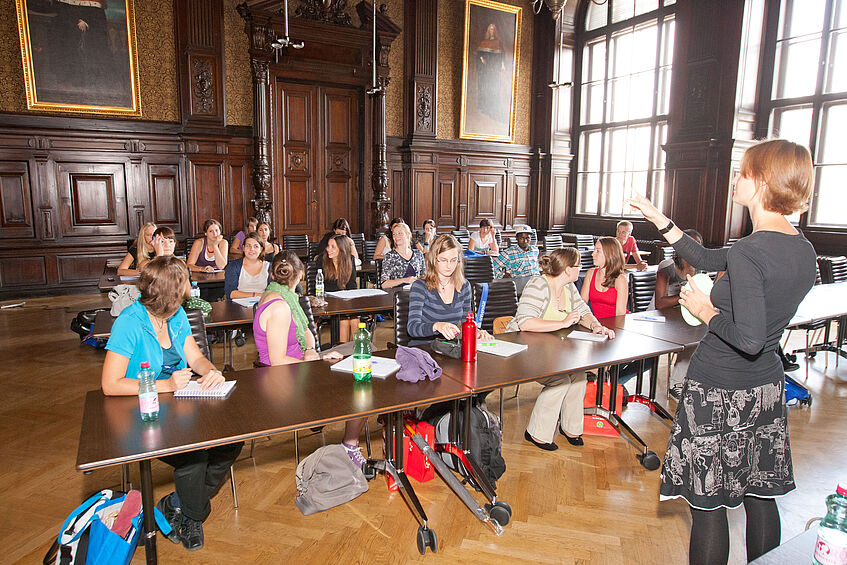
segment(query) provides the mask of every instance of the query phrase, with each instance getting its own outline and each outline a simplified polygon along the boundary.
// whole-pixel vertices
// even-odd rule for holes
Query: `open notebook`
[[[400,369],[400,365],[394,359],[372,356],[371,361],[371,371],[372,377],[384,379],[396,372]],[[353,356],[351,355],[343,360],[336,363],[331,366],[331,370],[349,373],[353,374]]]
[[[174,392],[174,397],[181,398],[224,398],[229,395],[236,384],[237,380],[226,381],[217,387],[203,391],[199,382],[192,380],[184,388]]]
[[[519,344],[495,339],[493,342],[479,342],[477,345],[477,351],[479,352],[488,353],[503,357],[509,357],[527,349],[528,346],[524,344]]]

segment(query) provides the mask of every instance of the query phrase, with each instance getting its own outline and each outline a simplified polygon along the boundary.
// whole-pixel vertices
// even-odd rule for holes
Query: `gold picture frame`
[[[131,117],[142,117],[133,0],[86,1],[68,0],[15,0],[28,110]]]
[[[520,36],[522,8],[490,0],[465,0],[465,19],[460,121],[460,138],[488,141],[514,142],[515,103],[520,49]]]

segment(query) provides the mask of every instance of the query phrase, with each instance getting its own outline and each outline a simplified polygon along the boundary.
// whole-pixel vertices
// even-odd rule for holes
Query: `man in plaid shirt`
[[[513,278],[520,293],[529,278],[540,274],[538,262],[539,248],[530,244],[532,229],[529,225],[516,226],[516,243],[504,250],[500,250],[499,256],[492,257],[495,278]]]

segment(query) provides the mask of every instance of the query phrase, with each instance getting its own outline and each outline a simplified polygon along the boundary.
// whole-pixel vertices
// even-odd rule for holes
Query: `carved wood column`
[[[225,117],[223,78],[224,72],[223,19],[222,0],[176,0],[174,7],[178,63],[181,120],[187,126],[217,126],[224,127]]]
[[[405,112],[405,128],[406,136],[410,141],[417,137],[435,138],[437,118],[436,86],[438,63],[437,53],[438,47],[438,19],[437,0],[406,0],[404,9],[405,19],[404,25],[405,29],[404,48],[408,93]]]
[[[254,112],[253,113],[253,153],[252,176],[255,197],[251,201],[257,218],[262,222],[266,222],[272,226],[271,170],[270,165],[270,101],[269,66],[272,56],[270,44],[275,38],[270,18],[254,18],[246,4],[242,4],[237,7],[238,12],[245,21],[245,27],[250,43],[249,51],[252,75]]]

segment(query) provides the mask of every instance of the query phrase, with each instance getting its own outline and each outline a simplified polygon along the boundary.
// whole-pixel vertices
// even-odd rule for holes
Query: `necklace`
[[[164,328],[166,321],[157,317],[153,316],[151,316],[151,318],[153,322],[155,327],[159,330],[165,329]]]
[[[439,279],[437,283],[441,292],[445,291],[447,287],[450,283],[452,281],[448,280],[446,283],[442,283]]]

